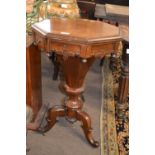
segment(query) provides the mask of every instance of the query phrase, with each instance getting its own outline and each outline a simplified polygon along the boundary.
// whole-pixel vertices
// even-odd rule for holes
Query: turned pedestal
[[[119,29],[116,27],[99,21],[95,21],[80,19],[59,19],[55,18],[53,19],[47,20],[37,23],[32,26],[33,36],[36,46],[41,50],[45,52],[49,52],[54,51],[58,59],[61,66],[64,78],[63,90],[67,97],[64,104],[52,107],[48,110],[47,121],[47,125],[40,131],[45,132],[50,130],[55,124],[58,117],[65,117],[67,121],[72,122],[76,121],[80,121],[83,130],[86,138],[91,145],[95,147],[99,146],[98,142],[94,140],[92,133],[92,129],[91,118],[87,113],[82,110],[83,104],[83,100],[81,99],[81,95],[84,91],[84,80],[89,69],[97,57],[103,58],[105,55],[110,53],[114,51],[117,52],[118,47],[121,40],[119,33]]]

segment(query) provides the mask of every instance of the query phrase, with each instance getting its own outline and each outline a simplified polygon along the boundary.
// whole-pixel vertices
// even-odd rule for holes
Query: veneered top
[[[91,43],[106,42],[110,40],[117,40],[121,38],[120,35],[119,28],[115,26],[99,21],[90,20],[84,19],[78,19],[54,18],[50,18],[52,19],[47,19],[42,21],[38,23],[35,23],[32,27],[32,29],[40,32],[44,36],[49,38],[61,40],[61,39],[70,41],[74,42],[87,43]]]

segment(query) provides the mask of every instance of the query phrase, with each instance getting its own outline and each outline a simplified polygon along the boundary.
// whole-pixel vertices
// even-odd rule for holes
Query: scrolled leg
[[[57,106],[53,107],[48,110],[48,114],[46,120],[47,120],[47,124],[42,130],[41,128],[41,132],[44,132],[42,133],[49,131],[55,124],[57,120],[57,117],[61,117],[65,116],[65,108],[62,106]]]
[[[94,140],[93,136],[92,135],[91,121],[90,117],[86,112],[82,112],[80,109],[78,112],[77,110],[77,119],[82,122],[82,128],[84,132],[85,136],[90,144],[94,147],[98,147],[99,146],[99,142]]]

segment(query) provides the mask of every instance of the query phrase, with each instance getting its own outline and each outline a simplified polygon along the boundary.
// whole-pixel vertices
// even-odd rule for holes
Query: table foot
[[[42,130],[41,128],[41,132],[43,132],[43,133],[48,131],[54,126],[57,121],[57,117],[61,117],[65,116],[65,110],[64,106],[55,106],[53,107],[48,110],[48,114],[46,120],[47,120],[47,124]]]
[[[92,135],[91,121],[90,117],[86,112],[82,112],[80,109],[78,112],[77,110],[77,119],[82,122],[82,128],[84,132],[86,138],[90,144],[94,147],[98,147],[99,146],[99,142],[94,140],[93,136]]]

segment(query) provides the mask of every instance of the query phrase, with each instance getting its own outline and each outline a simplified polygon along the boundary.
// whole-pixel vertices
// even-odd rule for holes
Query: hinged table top
[[[51,19],[47,19],[42,21],[38,23],[35,23],[32,27],[33,30],[37,30],[38,31],[43,35],[49,38],[58,39],[60,40],[63,39],[75,42],[86,43],[96,43],[101,41],[101,42],[105,41],[106,42],[109,40],[116,40],[120,39],[120,35],[119,28],[118,28],[115,26],[99,21],[90,20],[84,19],[71,19],[61,18],[63,19],[57,18],[53,18]]]
[[[56,53],[61,55],[72,56],[79,56],[82,58],[87,58],[95,56],[96,57],[102,57],[113,52],[117,52],[118,50],[119,44],[122,39],[118,27],[99,21],[96,21],[84,19],[77,19],[54,18],[50,19],[44,20],[38,23],[36,23],[32,26],[33,38],[35,43],[41,50],[46,52],[50,52],[54,51]]]

